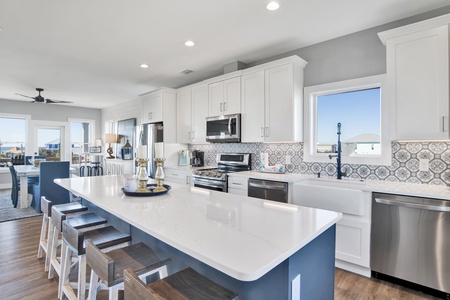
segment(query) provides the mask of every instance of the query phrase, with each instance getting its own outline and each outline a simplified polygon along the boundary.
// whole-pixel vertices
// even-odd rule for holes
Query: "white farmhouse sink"
[[[365,184],[364,182],[353,181],[332,179],[308,179],[294,184],[293,191],[293,203],[299,205],[329,210],[356,215],[364,215],[364,193],[362,190]]]

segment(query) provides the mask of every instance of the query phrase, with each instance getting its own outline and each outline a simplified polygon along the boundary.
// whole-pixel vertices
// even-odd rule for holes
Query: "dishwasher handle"
[[[269,181],[262,181],[266,184],[261,184],[254,181],[249,181],[248,183],[249,187],[262,188],[262,189],[271,190],[285,190],[286,188],[286,184],[284,183],[270,182],[269,184]]]
[[[431,205],[414,203],[402,201],[391,200],[380,198],[374,198],[377,203],[389,205],[405,207],[410,208],[421,209],[433,211],[444,212],[450,212],[450,207],[440,206]]]

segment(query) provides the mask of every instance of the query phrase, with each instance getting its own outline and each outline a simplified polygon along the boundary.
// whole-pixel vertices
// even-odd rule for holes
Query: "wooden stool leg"
[[[47,271],[51,272],[51,268],[50,263],[53,250],[54,247],[55,249],[55,254],[58,240],[58,236],[56,234],[56,242],[55,239],[55,227],[52,222],[49,222],[49,232],[47,248],[47,254],[45,264]],[[49,279],[54,278],[53,277],[53,272],[51,278],[49,276]]]
[[[61,286],[61,291],[58,296],[59,300],[63,298],[63,292],[66,285],[70,285],[69,278],[71,267],[71,260],[72,252],[69,247],[65,246],[64,259],[64,261],[60,262],[64,265],[63,266],[61,270],[61,276],[60,276],[62,281]]]
[[[89,288],[88,299],[91,300],[95,300],[97,296],[97,294],[99,283],[99,278],[97,274],[92,270],[91,271],[91,275]]]
[[[109,300],[118,300],[119,289],[115,288],[110,288],[109,291]]]
[[[37,257],[40,258],[42,258],[43,253],[42,253],[44,249],[42,248],[48,243],[47,236],[46,237],[47,233],[48,218],[44,213],[42,222],[41,231],[39,245]],[[46,241],[47,239],[47,243]],[[45,250],[47,250],[46,248]]]
[[[79,270],[78,275],[78,284],[77,295],[77,299],[87,299],[85,298],[86,280],[86,255],[79,255],[78,258],[78,266]]]
[[[66,262],[66,257],[67,247],[66,243],[62,242],[61,251],[61,256],[60,265],[61,271],[60,269],[60,274],[58,282],[58,298],[60,298],[62,293],[63,279],[63,274],[65,274]],[[69,256],[69,265],[71,260],[71,259]],[[70,269],[70,264],[69,267]]]
[[[59,234],[59,232],[52,223],[51,225],[49,225],[53,227],[51,241],[50,253],[47,254],[47,257],[49,257],[49,267],[48,265],[49,270],[48,275],[48,279],[52,279],[54,277],[54,273],[55,269],[53,267],[51,263],[52,260],[56,259],[57,250]]]

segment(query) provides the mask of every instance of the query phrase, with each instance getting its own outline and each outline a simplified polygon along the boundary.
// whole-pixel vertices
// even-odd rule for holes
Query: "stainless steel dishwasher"
[[[284,182],[264,180],[259,179],[249,178],[248,183],[248,196],[252,197],[280,202],[288,203],[288,183]]]
[[[371,248],[371,268],[375,277],[380,273],[434,289],[446,293],[449,300],[450,287],[450,201],[388,194],[374,193],[372,203]]]

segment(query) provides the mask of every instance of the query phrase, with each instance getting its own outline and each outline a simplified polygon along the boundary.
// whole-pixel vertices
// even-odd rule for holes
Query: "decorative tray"
[[[158,185],[156,184],[148,184],[147,186],[148,192],[128,192],[123,189],[125,188],[122,188],[123,193],[128,196],[138,197],[155,196],[167,193],[171,188],[171,186],[165,184],[163,185],[166,189],[166,191],[154,192],[153,189]]]

